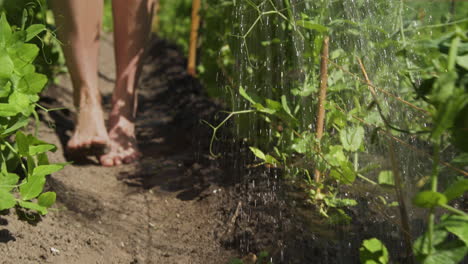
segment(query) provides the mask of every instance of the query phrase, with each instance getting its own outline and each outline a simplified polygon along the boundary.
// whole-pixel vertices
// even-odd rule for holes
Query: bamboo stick
[[[328,73],[328,67],[329,45],[329,36],[325,36],[323,41],[321,61],[320,76],[320,85],[319,100],[317,117],[316,126],[316,137],[320,143],[320,141],[323,135],[325,115],[325,107],[327,87]],[[315,182],[319,183],[321,180],[321,173],[316,167],[314,177]],[[318,187],[317,194],[320,194],[320,189]],[[319,144],[318,149],[320,153],[320,146]]]
[[[187,71],[189,75],[195,76],[196,74],[196,55],[198,35],[198,31],[200,22],[200,18],[199,13],[201,4],[200,0],[193,0],[192,3],[192,14],[190,38],[189,51]]]

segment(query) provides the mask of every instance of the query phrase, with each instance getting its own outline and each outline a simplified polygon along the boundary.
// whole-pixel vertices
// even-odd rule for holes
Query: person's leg
[[[77,110],[77,114],[75,130],[67,145],[69,151],[77,151],[96,146],[104,147],[108,141],[108,136],[104,121],[101,103],[101,97],[98,87],[98,60],[99,38],[101,24],[103,5],[103,1],[97,0],[52,0],[52,8],[54,12],[59,38],[63,43],[63,49],[67,64],[71,77],[73,83],[74,103]]]
[[[151,21],[154,5],[154,0],[113,0],[114,32],[114,36],[116,64],[116,84],[112,100],[112,110],[110,114],[109,122],[110,152],[100,157],[101,164],[105,166],[113,166],[132,162],[139,158],[140,154],[137,148],[135,133],[135,119],[137,103],[136,87],[141,66],[140,64],[144,50],[151,28]]]

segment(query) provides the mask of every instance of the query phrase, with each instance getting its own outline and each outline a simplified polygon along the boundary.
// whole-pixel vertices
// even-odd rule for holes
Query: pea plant
[[[46,182],[46,176],[62,169],[66,164],[50,164],[46,153],[57,150],[55,146],[37,138],[39,120],[37,109],[45,109],[38,104],[39,94],[47,83],[47,76],[36,72],[36,68],[33,63],[39,52],[39,48],[35,44],[27,43],[47,29],[41,24],[33,24],[26,27],[27,14],[25,12],[22,27],[11,27],[6,18],[5,14],[1,14],[0,19],[0,211],[16,207],[34,211],[43,215],[47,214],[48,210],[55,202],[57,195],[53,192],[44,192],[44,186]],[[34,117],[36,126],[33,134],[24,132],[30,122],[30,117]]]

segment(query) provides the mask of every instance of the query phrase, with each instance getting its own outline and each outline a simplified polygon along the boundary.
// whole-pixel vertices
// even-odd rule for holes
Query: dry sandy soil
[[[231,210],[223,207],[225,184],[222,171],[216,163],[207,157],[206,140],[211,131],[198,120],[208,117],[217,111],[216,105],[203,96],[197,81],[186,75],[184,68],[185,60],[174,47],[163,41],[154,39],[151,44],[142,74],[139,96],[140,101],[137,125],[139,144],[144,157],[139,163],[111,168],[101,168],[93,158],[75,163],[49,177],[47,189],[57,192],[58,202],[54,210],[35,225],[22,221],[12,212],[0,216],[0,263],[181,263],[226,263],[237,253],[221,246],[219,236],[225,232],[226,225],[222,221]],[[50,155],[51,162],[66,162],[63,148],[73,128],[73,118],[71,84],[68,76],[62,76],[58,85],[49,86],[43,96],[42,103],[48,107],[65,107],[69,109],[42,114],[41,138],[58,146],[58,151]],[[114,83],[114,67],[112,41],[111,37],[103,37],[101,49],[99,80],[104,97],[104,105],[109,108],[110,97]]]

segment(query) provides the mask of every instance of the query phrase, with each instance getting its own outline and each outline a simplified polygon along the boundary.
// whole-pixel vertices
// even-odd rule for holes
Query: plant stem
[[[460,215],[466,217],[468,217],[468,214],[464,212],[449,205],[445,204],[443,204],[439,205],[439,206],[455,214]]]
[[[432,172],[431,177],[431,191],[436,192],[437,192],[437,188],[439,169],[438,162],[439,164],[440,154],[440,139],[439,139],[434,143],[433,164]],[[428,235],[429,255],[431,254],[432,250],[433,239],[434,225],[435,216],[434,212],[434,208],[431,208],[428,218]]]
[[[359,169],[358,156],[358,152],[354,152],[354,170],[357,172]]]

